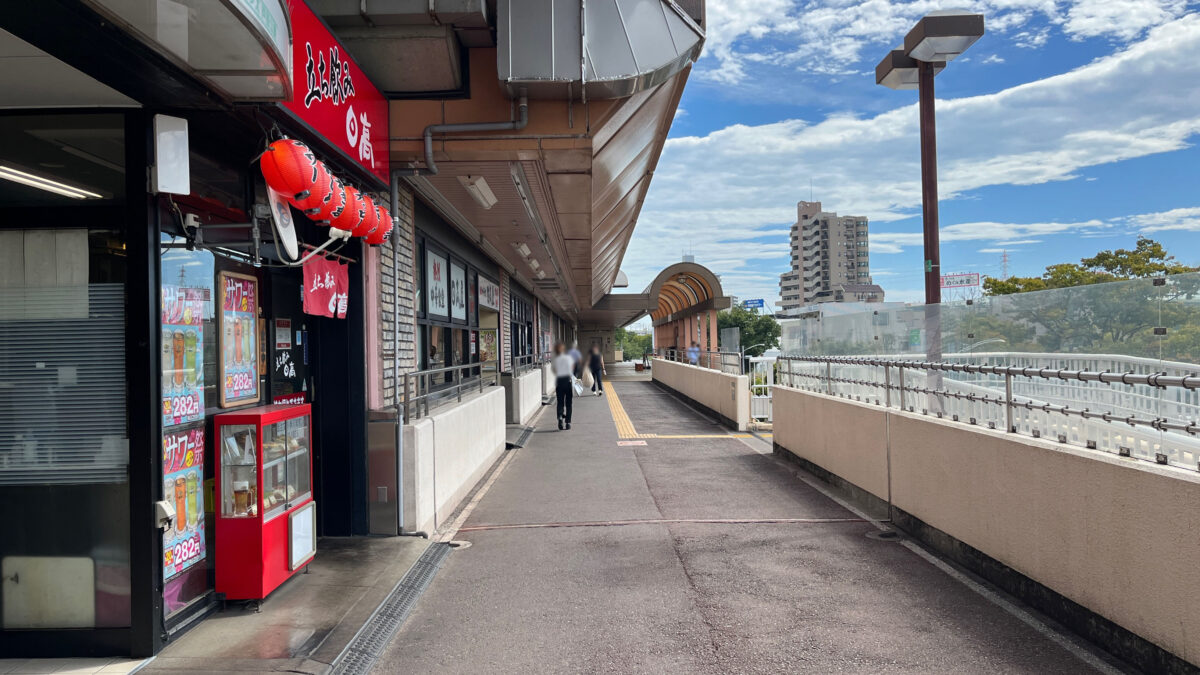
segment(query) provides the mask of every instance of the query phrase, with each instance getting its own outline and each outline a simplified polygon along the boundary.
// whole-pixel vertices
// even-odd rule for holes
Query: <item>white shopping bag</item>
[[[584,388],[591,389],[594,384],[594,379],[590,369],[585,368],[583,374],[582,383]]]
[[[572,383],[573,389],[576,396],[582,396],[583,392],[583,387],[579,379],[572,377]]]

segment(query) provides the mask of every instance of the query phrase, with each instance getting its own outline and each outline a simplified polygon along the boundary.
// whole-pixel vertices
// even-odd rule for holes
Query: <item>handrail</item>
[[[499,372],[497,359],[487,361],[414,371],[404,374],[402,410],[404,423],[408,423],[413,417],[413,406],[416,405],[416,416],[420,418],[422,406],[425,416],[429,415],[431,400],[444,400],[453,395],[457,402],[461,402],[464,389],[478,387],[478,391],[483,392],[486,382],[490,379],[486,386],[494,386],[499,384]],[[431,386],[430,376],[454,372],[454,383],[438,387]],[[469,372],[479,370],[479,375],[468,374],[464,379],[464,371]],[[493,368],[488,370],[489,363]]]
[[[1185,435],[1170,437],[1185,449],[1166,447],[1167,439],[1163,437],[1146,438],[1144,432],[1140,440],[1156,445],[1153,461],[1196,470],[1200,468],[1196,458],[1200,453],[1196,438],[1200,433],[1200,425],[1194,420],[1169,419],[1160,407],[1152,417],[1134,412],[1127,414],[1066,403],[1052,403],[1014,394],[1014,378],[1038,379],[1057,382],[1078,382],[1105,385],[1143,386],[1160,390],[1179,389],[1190,391],[1200,389],[1200,374],[1172,375],[1165,372],[1142,373],[992,365],[870,357],[824,356],[780,356],[778,381],[788,386],[859,399],[874,397],[876,404],[917,412],[905,394],[928,396],[928,404],[920,410],[927,415],[932,407],[939,418],[943,416],[942,408],[950,401],[965,401],[972,414],[985,408],[971,407],[971,403],[1000,406],[1004,410],[1005,428],[1009,433],[1020,433],[1014,417],[1019,410],[1031,436],[1041,437],[1037,422],[1029,423],[1031,414],[1041,413],[1128,425],[1132,430],[1141,427],[1161,432],[1179,432]],[[946,380],[931,374],[943,372],[976,374],[1003,378],[1003,394],[999,390],[1000,381],[991,386],[984,382]],[[834,373],[834,368],[848,366],[882,368],[882,381]],[[1085,438],[1088,449],[1115,450],[1123,456],[1132,456],[1132,442],[1122,433],[1125,445],[1101,448],[1096,438]],[[905,385],[906,371],[930,374],[925,383],[935,386],[916,386],[911,380]],[[1172,406],[1176,413],[1185,415],[1196,406]],[[835,391],[835,385],[844,385],[857,395]],[[805,364],[810,372],[796,372],[795,364]],[[1067,434],[1059,432],[1056,437],[1060,443],[1067,443]],[[1130,409],[1108,401],[1112,407]],[[976,417],[971,416],[968,423],[977,424]],[[959,421],[960,414],[953,414],[953,421]],[[1138,392],[1130,391],[1129,397],[1139,396]],[[988,422],[989,428],[995,428],[997,422]],[[1056,421],[1045,425],[1057,428]]]
[[[726,369],[736,369],[736,373],[729,374],[744,374],[743,355],[738,352],[714,351],[700,350],[696,364],[692,364],[686,349],[660,348],[654,352],[656,357],[675,362],[685,363],[723,372],[730,372]],[[714,367],[714,356],[717,365]]]

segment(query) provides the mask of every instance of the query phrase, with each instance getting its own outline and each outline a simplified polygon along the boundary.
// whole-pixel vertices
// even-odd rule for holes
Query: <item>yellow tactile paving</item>
[[[752,434],[699,434],[675,435],[639,434],[625,410],[615,389],[611,383],[605,381],[603,385],[609,408],[618,432],[618,436],[621,440],[634,439],[696,439],[719,438],[753,438]],[[764,434],[764,438],[772,435]]]

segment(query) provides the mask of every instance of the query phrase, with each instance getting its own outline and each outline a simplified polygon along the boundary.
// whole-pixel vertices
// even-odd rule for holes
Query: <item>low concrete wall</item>
[[[470,395],[461,402],[434,409],[430,415],[403,427],[404,495],[404,528],[408,531],[432,532],[445,521],[505,449],[505,391],[499,387],[490,387],[483,392]]]
[[[1151,655],[1138,637],[1192,664],[1200,663],[1200,502],[1200,474],[1045,441],[778,386],[773,390],[776,445],[885,499],[889,491],[899,525],[907,523],[915,530],[935,527],[935,538],[948,536],[1000,563],[980,562],[988,578],[1015,573],[1049,589],[1050,595],[1031,589],[1037,607],[1147,670],[1168,670],[1169,657]],[[1057,594],[1136,636],[1113,631],[1105,622],[1078,618],[1051,595]],[[1028,582],[1005,585],[1023,591]]]
[[[824,396],[815,396],[792,388],[775,387],[772,391],[774,441],[797,456],[814,464],[883,500],[888,500],[887,413],[883,408]]]
[[[704,407],[721,417],[726,424],[738,430],[748,430],[750,421],[750,393],[748,376],[726,374],[718,371],[660,359],[654,359],[651,371],[653,380]]]
[[[525,424],[542,404],[542,374],[540,370],[534,368],[519,375],[502,374],[501,381],[506,393],[506,421],[510,424]]]
[[[553,374],[552,365],[549,363],[544,363],[541,368],[543,380],[543,396],[548,396],[553,397],[556,393],[556,379]]]

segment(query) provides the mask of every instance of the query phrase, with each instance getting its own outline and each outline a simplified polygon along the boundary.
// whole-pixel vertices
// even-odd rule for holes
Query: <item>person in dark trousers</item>
[[[558,426],[559,430],[570,430],[571,424],[574,391],[573,386],[575,361],[567,352],[564,344],[560,342],[555,345],[554,351],[555,355],[552,361],[552,369],[556,379],[555,389],[556,393]]]
[[[606,374],[603,359],[599,345],[593,345],[589,351],[588,362],[588,367],[592,374],[593,380],[592,391],[598,395],[603,395],[603,391],[601,377],[601,373]]]

